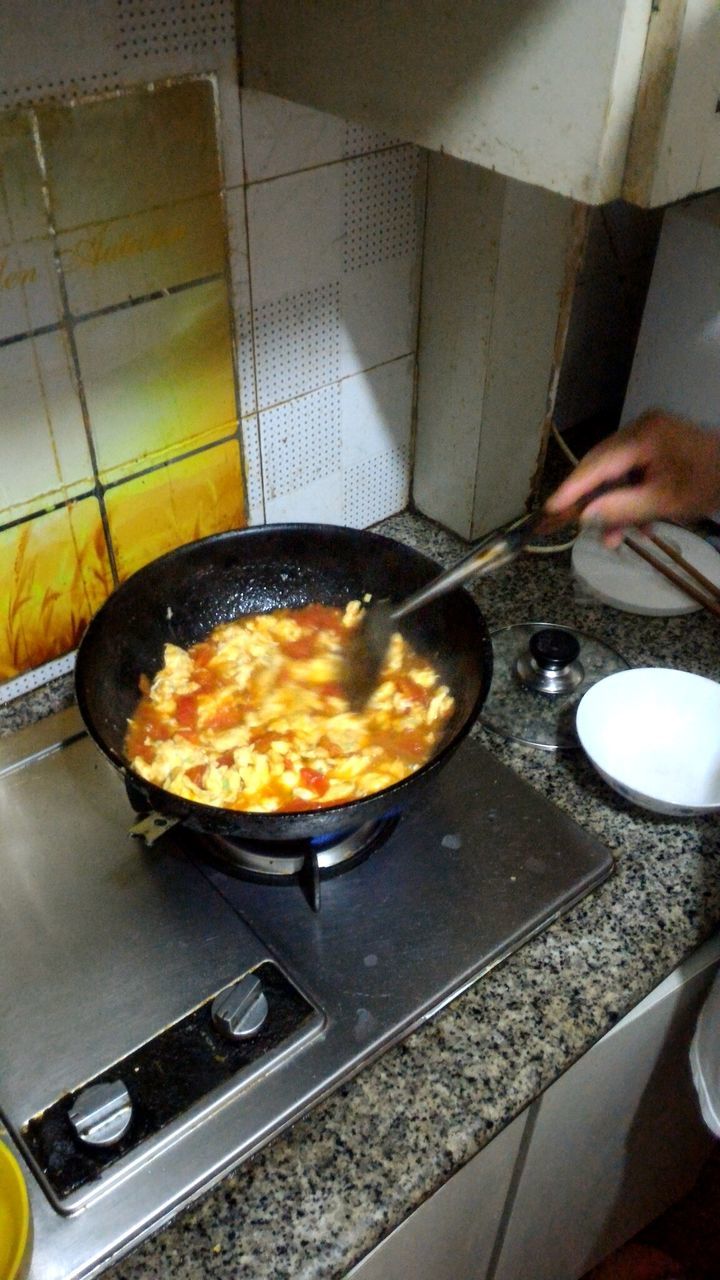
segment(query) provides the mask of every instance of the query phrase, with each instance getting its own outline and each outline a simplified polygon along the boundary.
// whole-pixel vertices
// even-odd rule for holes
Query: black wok
[[[77,654],[75,685],[80,713],[93,740],[123,774],[133,795],[149,809],[182,820],[187,827],[241,839],[273,842],[329,836],[400,810],[417,797],[470,730],[489,689],[492,667],[492,649],[484,619],[470,595],[459,589],[406,619],[399,626],[417,650],[431,659],[454,696],[456,708],[433,758],[408,778],[372,796],[315,811],[284,813],[235,812],[183,799],[146,782],[128,766],[123,746],[127,723],[138,703],[140,675],[152,677],[163,664],[163,647],[168,641],[184,648],[202,639],[217,625],[242,615],[317,602],[341,606],[369,591],[375,597],[402,598],[439,574],[439,565],[403,544],[371,532],[314,524],[286,524],[227,532],[182,546],[142,568],[115,591],[91,621]]]

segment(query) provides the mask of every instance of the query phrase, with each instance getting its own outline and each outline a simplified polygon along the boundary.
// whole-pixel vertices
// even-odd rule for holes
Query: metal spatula
[[[585,507],[605,493],[620,488],[640,484],[643,472],[635,467],[623,477],[598,486],[572,507],[560,513],[549,513],[542,509],[530,513],[508,531],[490,534],[452,567],[399,603],[380,600],[370,603],[361,615],[358,625],[350,634],[343,665],[342,684],[351,709],[361,710],[374,690],[386,658],[391,637],[399,620],[458,586],[471,576],[478,576],[500,568],[511,562],[534,538],[555,532],[575,522]]]

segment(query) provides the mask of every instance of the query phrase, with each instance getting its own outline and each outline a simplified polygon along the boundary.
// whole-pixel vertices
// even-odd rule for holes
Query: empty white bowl
[[[578,704],[576,724],[581,745],[602,777],[623,796],[647,809],[676,816],[688,816],[720,810],[720,683],[689,673],[661,668],[639,668],[617,672],[595,683]]]

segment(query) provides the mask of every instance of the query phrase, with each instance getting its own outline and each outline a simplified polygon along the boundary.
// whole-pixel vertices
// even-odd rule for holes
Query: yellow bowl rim
[[[16,1188],[19,1192],[21,1211],[17,1244],[10,1258],[10,1269],[1,1280],[15,1280],[24,1256],[27,1243],[29,1227],[29,1204],[27,1188],[23,1174],[19,1164],[13,1153],[3,1140],[0,1140],[0,1161],[4,1163]]]

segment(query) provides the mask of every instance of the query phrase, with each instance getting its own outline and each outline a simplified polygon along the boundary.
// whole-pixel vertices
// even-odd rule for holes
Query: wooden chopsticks
[[[691,564],[664,539],[655,534],[647,534],[648,539],[652,542],[669,558],[681,568],[687,577],[683,577],[662,560],[637,541],[630,535],[625,535],[624,542],[638,555],[686,594],[700,604],[713,615],[720,618],[720,589]]]

